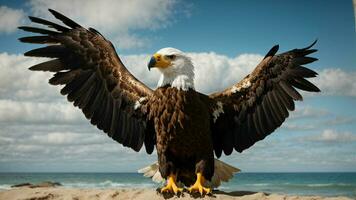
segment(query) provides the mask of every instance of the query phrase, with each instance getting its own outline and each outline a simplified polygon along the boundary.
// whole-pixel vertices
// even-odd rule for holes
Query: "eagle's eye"
[[[175,59],[177,57],[174,55],[167,55],[166,57],[170,59],[171,60]]]

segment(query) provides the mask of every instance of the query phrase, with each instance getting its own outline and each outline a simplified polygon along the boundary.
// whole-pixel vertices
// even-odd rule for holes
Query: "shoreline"
[[[69,188],[61,186],[51,187],[41,187],[31,188],[27,186],[19,187],[0,191],[0,199],[13,200],[30,200],[37,199],[46,200],[69,199],[82,200],[88,199],[95,200],[104,199],[108,200],[115,199],[135,199],[139,200],[158,199],[179,199],[183,200],[190,199],[195,199],[199,195],[191,195],[185,191],[180,197],[169,195],[163,195],[158,193],[155,189],[139,188],[117,189],[91,189]],[[213,196],[206,196],[198,199],[235,200],[278,200],[282,199],[289,200],[352,200],[352,198],[344,196],[331,197],[319,196],[311,196],[289,195],[273,193],[269,194],[269,193],[246,191],[242,191],[226,192],[218,190],[213,192]]]

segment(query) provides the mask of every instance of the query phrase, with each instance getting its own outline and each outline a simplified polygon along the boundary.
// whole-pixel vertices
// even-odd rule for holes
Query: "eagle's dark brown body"
[[[210,180],[214,172],[214,161],[212,136],[210,125],[211,121],[210,112],[207,102],[209,102],[208,98],[191,89],[187,91],[180,90],[168,86],[156,89],[154,97],[148,102],[149,108],[149,119],[153,120],[156,133],[157,143],[157,148],[160,170],[161,175],[165,178],[172,173],[177,174],[177,179],[188,186],[195,182],[195,173],[202,172],[205,177]]]

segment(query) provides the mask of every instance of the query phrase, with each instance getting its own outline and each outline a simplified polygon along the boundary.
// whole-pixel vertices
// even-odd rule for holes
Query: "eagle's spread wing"
[[[221,107],[214,110],[219,114],[212,128],[213,129],[214,149],[218,158],[223,150],[228,156],[234,149],[240,152],[248,148],[258,141],[263,139],[281,125],[288,116],[288,111],[293,111],[295,106],[293,101],[302,100],[302,97],[295,88],[312,92],[319,92],[320,90],[314,85],[304,78],[316,77],[317,73],[303,66],[318,59],[307,56],[317,50],[310,48],[315,44],[316,40],[311,46],[301,49],[296,49],[277,55],[275,55],[278,50],[278,46],[273,47],[252,73],[247,76],[240,82],[221,92],[216,93],[209,95]]]
[[[136,107],[140,104],[144,104],[147,99],[153,94],[152,90],[136,79],[125,67],[118,57],[112,44],[107,40],[98,32],[91,28],[87,29],[61,14],[53,10],[49,10],[55,17],[63,22],[66,26],[59,25],[46,20],[34,17],[30,17],[31,21],[39,24],[46,25],[55,30],[49,30],[32,27],[18,27],[26,31],[42,34],[41,36],[33,36],[20,38],[20,41],[29,43],[48,44],[48,46],[32,50],[24,54],[28,56],[55,58],[49,61],[41,63],[30,68],[31,70],[40,71],[48,71],[56,73],[48,82],[53,85],[65,85],[61,91],[61,95],[67,95],[67,99],[82,110],[86,117],[92,124],[96,126],[118,142],[139,152],[144,142],[148,153],[152,153],[154,146],[154,135],[149,125],[146,120],[145,113]]]

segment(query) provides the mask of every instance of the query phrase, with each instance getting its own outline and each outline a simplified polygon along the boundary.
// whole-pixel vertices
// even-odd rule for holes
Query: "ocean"
[[[219,189],[227,192],[232,191],[262,191],[268,193],[274,193],[294,195],[310,195],[333,196],[346,196],[356,198],[356,173],[239,173],[228,183],[224,183]],[[0,173],[0,190],[10,189],[11,185],[28,182],[33,183],[38,183],[46,181],[60,182],[64,187],[85,188],[156,188],[162,185],[155,183],[148,178],[143,177],[142,174],[134,173]]]

